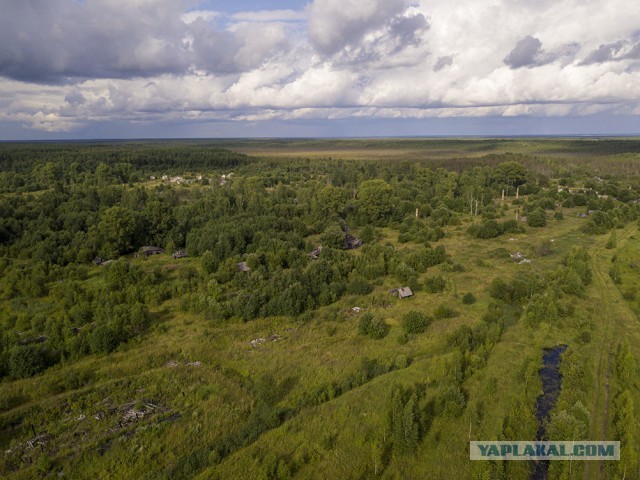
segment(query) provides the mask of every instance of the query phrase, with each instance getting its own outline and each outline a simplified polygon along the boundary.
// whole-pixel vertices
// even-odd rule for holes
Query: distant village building
[[[359,247],[363,244],[362,240],[355,237],[349,234],[348,233],[345,237],[344,244],[344,249],[355,249]]]
[[[21,346],[22,345],[26,345],[44,343],[48,338],[47,336],[41,335],[43,336],[34,337],[25,339],[20,341]]]
[[[153,246],[142,246],[139,251],[139,255],[146,257],[165,253],[165,250],[159,247]]]
[[[398,288],[395,288],[390,291],[390,294],[396,296],[401,299],[406,298],[412,297],[413,293],[410,287],[402,287]]]

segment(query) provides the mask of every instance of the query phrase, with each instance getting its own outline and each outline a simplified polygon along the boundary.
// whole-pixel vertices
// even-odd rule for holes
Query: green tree
[[[358,201],[358,211],[362,224],[369,223],[376,225],[383,224],[393,210],[393,189],[386,181],[379,179],[367,180],[360,184],[357,195]]]
[[[514,188],[525,183],[526,179],[527,171],[520,163],[514,162],[504,162],[497,166],[494,171],[494,178],[499,184],[514,187]]]
[[[322,220],[324,220],[342,215],[344,208],[344,190],[333,186],[327,186],[318,191],[315,206],[317,213],[317,217]]]
[[[206,274],[212,274],[216,272],[219,266],[219,262],[210,250],[206,250],[201,257],[201,265]]]
[[[100,252],[107,258],[113,258],[123,254],[129,252],[133,249],[137,226],[137,222],[136,215],[129,209],[119,206],[113,206],[105,211],[98,226],[99,240],[101,244]]]
[[[321,237],[321,241],[323,246],[329,247],[337,249],[342,249],[344,245],[345,234],[340,226],[336,224],[332,224],[326,228]]]

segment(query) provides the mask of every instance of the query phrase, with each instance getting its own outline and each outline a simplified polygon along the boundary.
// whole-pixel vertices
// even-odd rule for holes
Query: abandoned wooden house
[[[184,258],[188,256],[186,250],[176,250],[172,255],[173,259],[175,259]]]
[[[139,251],[139,255],[141,255],[145,257],[147,257],[160,254],[165,253],[165,250],[159,247],[153,246],[142,246]]]
[[[396,296],[401,299],[404,298],[412,297],[413,293],[410,287],[402,287],[398,288],[395,288],[390,291],[390,294]]]
[[[344,249],[355,249],[359,247],[363,244],[362,240],[355,237],[349,234],[348,233],[345,237],[344,242]]]
[[[237,264],[237,268],[239,272],[243,272],[246,273],[251,271],[250,267],[247,264],[247,262],[240,262]]]
[[[41,335],[43,336],[34,337],[25,339],[20,341],[20,344],[23,345],[37,344],[44,343],[48,338],[47,336]]]

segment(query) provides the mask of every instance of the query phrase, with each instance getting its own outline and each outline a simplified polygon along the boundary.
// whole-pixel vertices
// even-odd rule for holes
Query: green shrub
[[[432,293],[439,293],[443,291],[446,287],[446,282],[444,278],[440,275],[438,276],[428,277],[425,282],[425,288],[427,292]]]
[[[387,335],[389,330],[389,326],[384,320],[376,318],[370,313],[365,313],[361,318],[359,325],[359,333],[362,335],[366,335],[374,339],[379,339],[383,338]]]
[[[528,215],[527,224],[532,227],[536,227],[537,228],[546,226],[547,220],[546,212],[542,208],[538,208]]]
[[[350,282],[347,286],[347,293],[355,295],[367,295],[373,291],[373,287],[364,279],[360,277],[357,277]]]
[[[452,318],[456,316],[457,316],[457,312],[454,311],[454,310],[447,306],[443,304],[441,304],[435,309],[433,313],[434,317],[439,319]]]
[[[9,374],[14,378],[25,378],[30,377],[42,371],[47,368],[47,357],[42,347],[34,345],[18,346],[12,350],[9,356]]]
[[[108,325],[99,325],[92,333],[90,339],[90,345],[92,353],[110,353],[118,346],[118,339],[116,333]]]
[[[410,311],[402,317],[402,324],[404,331],[407,335],[412,334],[421,333],[425,331],[429,324],[429,318],[421,312],[415,311]]]
[[[466,305],[470,305],[475,303],[476,301],[476,297],[471,292],[467,292],[462,298],[462,303]]]

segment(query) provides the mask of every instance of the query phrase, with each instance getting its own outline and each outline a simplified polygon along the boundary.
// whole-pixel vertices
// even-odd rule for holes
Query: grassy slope
[[[70,478],[158,478],[196,447],[209,444],[244,421],[253,399],[241,379],[270,372],[278,381],[290,380],[290,387],[280,402],[284,407],[296,405],[303,393],[354,373],[364,356],[388,363],[401,354],[414,359],[408,368],[388,373],[317,407],[304,408],[283,425],[260,436],[255,443],[232,454],[220,464],[202,472],[201,478],[258,478],[263,472],[261,462],[268,451],[299,466],[298,478],[359,478],[373,463],[372,440],[383,438],[387,399],[393,383],[430,382],[442,376],[446,360],[451,356],[446,337],[460,325],[477,323],[488,303],[486,287],[494,276],[509,277],[523,268],[552,269],[573,244],[588,245],[595,277],[586,300],[578,302],[578,314],[592,315],[596,325],[592,342],[579,349],[593,361],[590,409],[593,417],[591,439],[606,438],[610,417],[610,352],[622,333],[627,336],[637,356],[640,337],[638,318],[623,299],[607,274],[613,252],[605,249],[606,237],[587,237],[577,230],[584,221],[567,211],[563,221],[552,220],[545,229],[528,229],[527,234],[484,241],[471,241],[460,227],[449,228],[443,243],[452,258],[467,267],[464,273],[443,272],[441,267],[431,268],[424,276],[442,273],[449,283],[445,293],[434,295],[419,291],[413,299],[401,302],[390,299],[388,308],[372,305],[372,297],[388,298],[386,291],[396,283],[389,278],[369,297],[344,298],[339,305],[344,312],[355,304],[386,318],[393,328],[384,340],[376,341],[357,336],[357,318],[347,317],[334,322],[321,322],[323,311],[305,325],[278,318],[239,324],[217,325],[199,317],[179,313],[175,304],[167,303],[153,311],[156,327],[146,338],[105,357],[90,357],[73,364],[57,367],[36,378],[4,384],[0,397],[8,408],[1,415],[3,426],[0,443],[5,450],[33,436],[30,428],[53,435],[47,448],[55,448],[55,462]],[[472,405],[484,401],[485,418],[470,428],[469,411],[461,417],[434,420],[415,458],[393,459],[385,471],[386,478],[467,478],[471,471],[467,448],[468,439],[494,438],[522,383],[523,371],[533,362],[540,362],[541,348],[562,343],[574,345],[576,331],[564,326],[543,326],[534,332],[520,323],[510,328],[492,351],[487,366],[464,383]],[[456,318],[435,321],[428,330],[405,345],[398,345],[399,320],[410,308],[430,312],[442,302],[454,307],[460,313]],[[118,408],[132,401],[143,403],[150,398],[160,398],[160,411],[122,428],[117,426],[121,413]],[[619,232],[618,250],[628,263],[640,257],[634,242],[635,226]],[[523,251],[535,259],[532,265],[517,265],[491,255],[498,248]],[[55,394],[56,381],[91,372],[87,385]],[[536,259],[534,248],[544,239],[554,239],[554,254]],[[251,348],[249,340],[278,333],[283,339]],[[584,478],[607,478],[607,471],[588,463]],[[460,297],[470,290],[479,300],[472,306],[461,305]],[[170,260],[154,257],[145,264],[173,268]],[[33,478],[34,466],[25,469],[15,478]],[[386,231],[388,238],[400,248],[410,247],[397,245],[395,232]],[[635,278],[635,270],[627,269],[625,278]],[[201,366],[184,365],[184,361],[201,361]],[[37,458],[37,452],[29,451],[26,458]],[[495,391],[487,388],[495,380]]]

